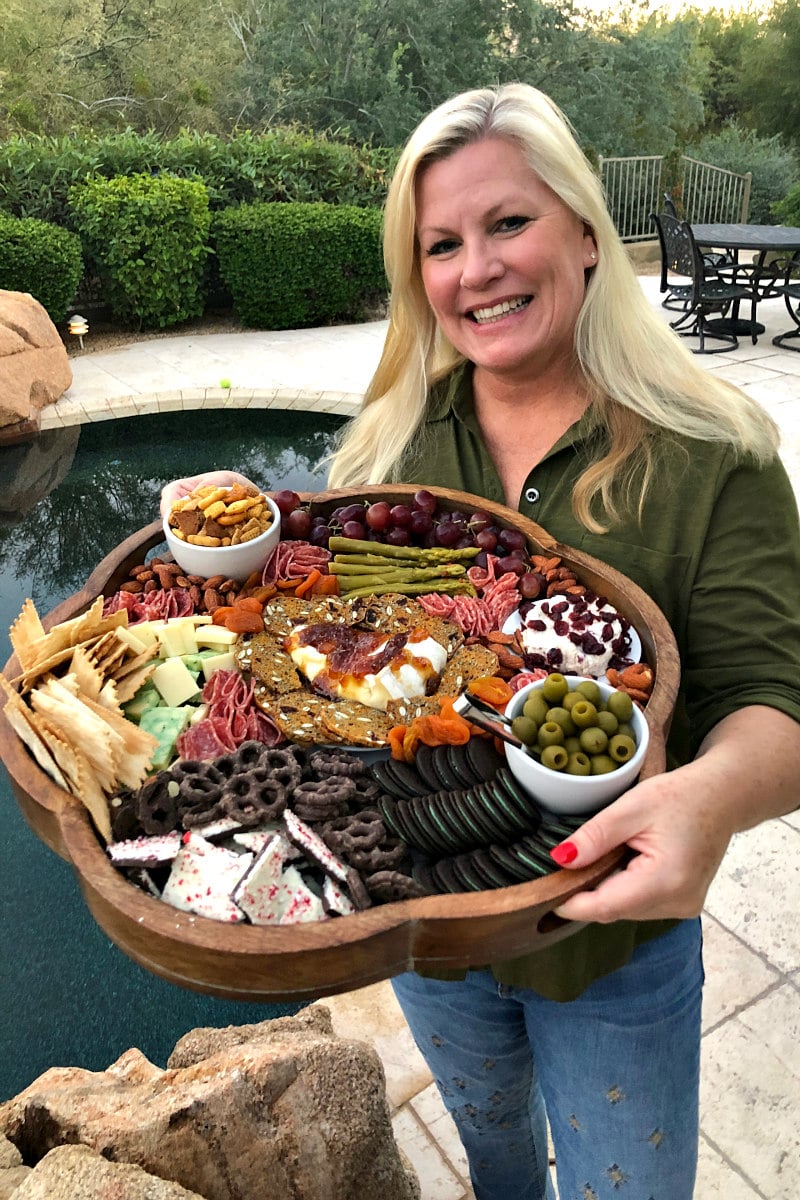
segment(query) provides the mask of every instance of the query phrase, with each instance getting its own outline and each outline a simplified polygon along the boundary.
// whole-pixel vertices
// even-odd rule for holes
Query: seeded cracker
[[[460,647],[448,662],[442,674],[439,690],[441,694],[455,697],[464,691],[470,681],[487,676],[495,676],[498,666],[497,655],[486,647],[478,644]]]

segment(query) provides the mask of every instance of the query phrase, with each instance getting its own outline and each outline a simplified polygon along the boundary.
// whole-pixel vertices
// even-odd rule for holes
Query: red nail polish
[[[550,855],[558,865],[563,866],[572,862],[577,858],[578,850],[574,843],[567,841],[550,850]]]

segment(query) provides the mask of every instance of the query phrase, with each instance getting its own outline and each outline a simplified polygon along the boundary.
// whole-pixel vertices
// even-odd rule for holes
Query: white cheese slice
[[[117,638],[124,643],[136,654],[142,654],[148,649],[151,642],[142,637],[138,636],[136,632],[125,626],[118,626],[115,631]],[[138,630],[138,626],[134,628]]]
[[[160,655],[163,659],[167,659],[189,653],[196,653],[197,649],[195,642],[193,651],[186,645],[185,627],[169,622],[155,632],[160,648]]]

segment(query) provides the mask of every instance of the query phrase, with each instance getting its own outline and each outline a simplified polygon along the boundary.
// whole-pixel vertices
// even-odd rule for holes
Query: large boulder
[[[173,1182],[156,1178],[135,1165],[110,1162],[84,1145],[59,1146],[50,1151],[9,1196],[9,1200],[204,1200],[201,1196]]]
[[[59,398],[72,383],[72,374],[66,350],[55,326],[43,306],[28,293],[0,290],[0,429],[23,422],[36,422],[41,409]]]
[[[165,1071],[150,1063],[136,1048],[128,1051],[103,1073],[74,1068],[52,1068],[12,1100],[0,1106],[0,1131],[17,1147],[25,1163],[36,1168],[24,1185],[30,1187],[40,1162],[54,1147],[80,1142],[110,1161],[133,1164],[162,1179],[172,1181],[208,1200],[415,1200],[420,1200],[417,1179],[403,1164],[393,1136],[381,1060],[368,1044],[335,1037],[327,1008],[315,1006],[293,1017],[223,1030],[195,1030],[179,1041]]]

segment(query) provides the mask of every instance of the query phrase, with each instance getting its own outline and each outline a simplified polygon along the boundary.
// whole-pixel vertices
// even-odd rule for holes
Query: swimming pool
[[[121,540],[157,517],[160,488],[169,479],[221,467],[239,470],[266,490],[321,491],[325,478],[313,468],[330,447],[342,418],[299,412],[205,410],[110,421],[46,433],[27,445],[0,449],[0,666],[12,653],[7,631],[28,595],[42,615],[81,587],[95,565]],[[179,1036],[195,1027],[250,1023],[297,1011],[302,1005],[267,1005],[225,1001],[189,992],[149,974],[125,957],[96,926],[82,900],[73,870],[35,838],[18,811],[5,771],[0,771],[0,1006],[0,1102],[16,1094],[51,1066],[75,1066],[101,1071],[132,1046],[162,1067]]]

